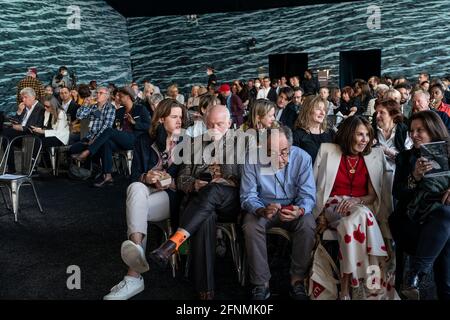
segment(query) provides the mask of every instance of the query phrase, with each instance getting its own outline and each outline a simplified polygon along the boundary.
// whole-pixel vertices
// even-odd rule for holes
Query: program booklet
[[[449,164],[449,156],[448,151],[447,142],[443,141],[437,141],[439,142],[425,143],[420,146],[420,150],[421,156],[425,158],[432,163],[433,169],[425,174],[424,177],[434,177],[439,176],[446,175],[450,173]]]

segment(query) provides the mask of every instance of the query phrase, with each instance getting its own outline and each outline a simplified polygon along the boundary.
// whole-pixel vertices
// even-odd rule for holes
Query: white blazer
[[[377,198],[374,204],[368,206],[376,216],[382,233],[385,238],[392,239],[388,224],[388,218],[392,211],[392,192],[389,181],[389,175],[393,176],[393,171],[387,163],[382,150],[374,147],[369,155],[364,156],[364,160],[369,174],[370,179],[375,191]],[[316,219],[323,210],[327,200],[330,196],[337,174],[342,155],[342,151],[338,145],[331,143],[322,143],[318,152],[314,165],[314,175],[317,189],[316,198],[316,205],[312,212]]]
[[[58,114],[58,118],[56,122],[53,126],[54,129],[52,129],[44,130],[45,134],[45,137],[55,137],[59,139],[63,144],[63,145],[67,145],[69,140],[69,125],[68,125],[66,113],[61,109]],[[44,118],[44,123],[45,125],[48,121],[50,116],[49,112],[45,111]]]

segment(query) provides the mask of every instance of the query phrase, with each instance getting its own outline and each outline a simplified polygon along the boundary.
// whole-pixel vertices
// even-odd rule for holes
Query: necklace
[[[353,174],[356,172],[356,168],[358,164],[359,160],[359,157],[356,158],[356,162],[352,165],[352,163],[350,161],[350,157],[347,156],[346,158],[348,163],[350,167],[349,171],[352,175]]]

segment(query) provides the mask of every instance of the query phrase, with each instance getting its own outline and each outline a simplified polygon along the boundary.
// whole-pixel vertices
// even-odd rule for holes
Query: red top
[[[443,112],[445,112],[450,118],[450,105],[446,104],[443,102],[441,102],[440,106],[437,107],[437,110]]]
[[[357,158],[348,157],[343,155],[341,159],[337,174],[330,196],[331,197],[336,195],[357,197],[366,196],[368,193],[368,188],[369,176],[367,168],[364,161],[364,159],[361,155]],[[353,167],[356,173],[350,173]]]

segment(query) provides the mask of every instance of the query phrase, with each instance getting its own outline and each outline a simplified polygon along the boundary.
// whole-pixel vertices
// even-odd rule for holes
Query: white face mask
[[[62,75],[65,76],[69,73],[68,72],[64,70],[63,72],[62,70]]]
[[[258,88],[262,85],[260,83],[256,83],[253,85],[257,88]]]

